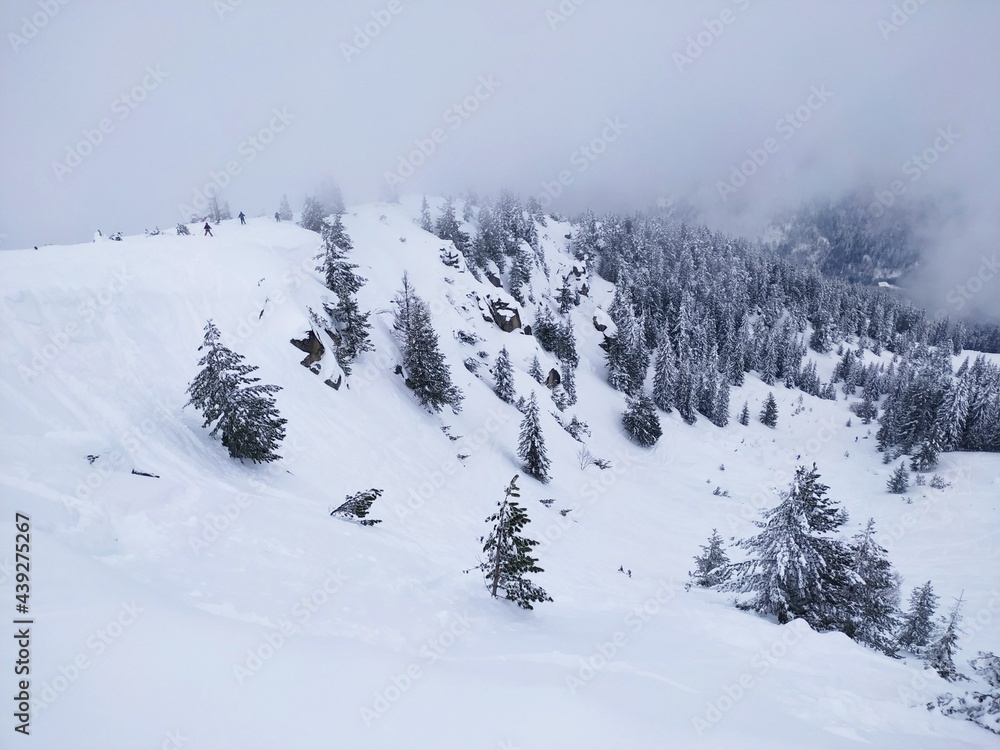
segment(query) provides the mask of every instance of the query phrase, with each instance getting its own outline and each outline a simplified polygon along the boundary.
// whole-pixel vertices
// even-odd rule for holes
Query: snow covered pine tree
[[[894,572],[886,550],[876,542],[875,520],[870,518],[864,530],[855,535],[850,546],[852,561],[851,567],[858,579],[851,586],[852,630],[849,634],[853,639],[891,656],[895,655],[897,646],[894,636],[899,624],[897,617],[899,602],[899,576]]]
[[[502,400],[508,403],[514,403],[516,394],[513,382],[513,371],[508,352],[504,346],[501,350],[496,359],[493,372],[495,382],[494,389],[494,393]]]
[[[936,671],[941,677],[950,682],[969,679],[959,672],[954,662],[954,655],[957,647],[958,635],[963,632],[959,627],[962,618],[960,612],[963,601],[963,595],[960,595],[946,621],[945,626],[941,633],[926,649],[924,657],[930,667]]]
[[[824,495],[828,487],[820,483],[815,465],[810,469],[799,466],[790,488],[781,494],[781,502],[776,507],[762,511],[763,520],[754,523],[763,530],[757,536],[739,541],[738,546],[756,554],[755,558],[733,565],[734,577],[723,585],[723,589],[755,594],[753,599],[738,606],[776,617],[780,624],[801,616],[815,630],[845,630],[849,625],[849,589],[855,577],[850,568],[851,559],[845,544],[829,535],[846,522],[847,514]]]
[[[543,483],[547,483],[550,478],[548,474],[550,463],[547,455],[540,424],[539,411],[536,394],[533,390],[531,396],[526,405],[523,419],[520,426],[518,453],[519,458],[524,462],[523,469],[525,473]]]
[[[702,554],[694,558],[696,563],[695,571],[689,574],[696,585],[704,587],[712,587],[722,582],[728,578],[730,573],[729,567],[729,559],[723,547],[723,540],[719,535],[716,529],[713,529],[707,545],[701,545]]]
[[[499,510],[485,520],[495,524],[491,532],[485,539],[483,551],[488,557],[479,567],[483,571],[487,587],[493,597],[497,598],[501,590],[506,598],[524,609],[533,609],[532,602],[552,601],[545,591],[525,576],[530,573],[544,572],[537,564],[537,559],[530,554],[532,548],[539,543],[520,535],[521,530],[529,521],[525,510],[513,499],[520,496],[516,481],[519,475],[515,475],[505,490],[504,499],[498,502]]]
[[[370,313],[362,313],[356,299],[356,294],[367,280],[354,272],[358,266],[347,261],[347,253],[353,249],[352,243],[343,225],[341,215],[336,213],[334,220],[325,220],[322,227],[323,251],[321,265],[316,269],[323,273],[327,288],[337,295],[336,305],[324,305],[324,309],[333,322],[339,338],[336,349],[336,358],[346,375],[350,375],[350,366],[362,352],[375,350],[369,335],[372,326],[368,321]]]
[[[662,435],[662,430],[652,398],[643,390],[639,390],[634,396],[627,396],[627,406],[622,418],[623,425],[634,442],[643,447],[652,447]]]
[[[742,409],[740,414],[738,420],[741,425],[746,426],[749,424],[749,415],[748,404],[749,403],[745,402]]]
[[[429,307],[417,294],[409,282],[408,275],[404,273],[402,289],[397,294],[394,301],[397,308],[395,315],[394,327],[401,336],[401,347],[408,386],[412,388],[423,406],[428,406],[436,413],[445,405],[450,405],[455,412],[461,411],[461,403],[464,397],[461,390],[452,383],[450,371],[438,346],[438,338],[432,324]]]
[[[930,642],[934,635],[936,630],[933,618],[937,605],[938,597],[934,594],[931,581],[927,582],[913,591],[910,598],[908,611],[904,614],[903,619],[897,639],[898,646],[919,655]]]
[[[905,493],[909,486],[909,476],[905,468],[905,464],[901,463],[893,473],[887,483],[887,488],[890,493],[900,494]]]
[[[760,422],[769,427],[774,428],[776,425],[778,414],[777,404],[775,399],[773,393],[769,392],[766,400],[759,417]]]
[[[210,319],[205,326],[204,342],[199,350],[208,349],[198,363],[203,368],[189,385],[187,391],[191,399],[184,405],[192,405],[204,415],[203,428],[215,424],[209,436],[221,431],[223,445],[228,448],[231,457],[259,462],[271,462],[281,457],[274,452],[285,436],[285,421],[274,406],[273,393],[282,389],[277,385],[258,385],[259,378],[248,377],[258,367],[244,364],[243,357],[221,344],[219,331]]]
[[[310,231],[321,232],[323,227],[324,212],[320,203],[313,197],[307,196],[304,203],[299,225]]]

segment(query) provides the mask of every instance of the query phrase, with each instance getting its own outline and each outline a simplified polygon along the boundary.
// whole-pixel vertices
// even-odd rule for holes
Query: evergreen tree
[[[954,655],[957,648],[958,636],[965,631],[960,630],[962,597],[960,595],[945,622],[945,626],[939,636],[927,646],[924,657],[928,665],[946,680],[951,682],[966,679],[968,679],[958,671],[954,662]]]
[[[498,504],[498,510],[485,520],[494,525],[488,537],[479,539],[484,542],[483,551],[487,556],[485,561],[479,566],[492,597],[497,598],[502,591],[505,598],[525,609],[533,609],[532,602],[553,601],[542,588],[527,578],[528,574],[543,572],[530,552],[539,543],[521,535],[522,529],[529,521],[526,511],[514,499],[520,497],[515,475],[505,490],[504,498]]]
[[[525,209],[531,220],[538,222],[542,227],[547,226],[547,220],[540,202],[537,197],[531,196],[526,200]]]
[[[868,425],[877,417],[878,411],[874,402],[866,390],[861,402],[858,402],[854,412],[861,419],[863,424]]]
[[[556,301],[558,305],[559,314],[565,315],[569,313],[572,308],[576,305],[576,298],[569,284],[569,275],[563,279],[563,280],[557,292]]]
[[[697,363],[692,359],[678,356],[674,394],[673,402],[683,420],[688,424],[694,424],[697,420],[697,387],[699,378],[695,369]]]
[[[514,403],[516,394],[514,389],[513,370],[506,347],[503,347],[497,357],[493,372],[495,381],[494,392],[500,399],[508,403]]]
[[[218,225],[222,219],[222,211],[220,206],[220,202],[217,196],[214,195],[210,197],[207,212],[208,217],[214,224]]]
[[[499,272],[503,273],[506,266],[506,261],[502,239],[493,214],[487,206],[483,206],[479,213],[478,221],[479,227],[474,244],[473,253],[478,265],[485,269],[489,261],[495,263]]]
[[[421,206],[420,223],[420,227],[425,231],[432,233],[434,232],[434,226],[430,215],[429,206],[425,195],[423,197]]]
[[[775,428],[778,415],[777,404],[772,392],[769,393],[759,417],[760,422],[769,427]]]
[[[623,425],[634,442],[643,447],[650,447],[655,444],[662,435],[662,431],[653,401],[645,391],[640,390],[633,396],[627,396],[627,406],[622,418]]]
[[[814,329],[810,339],[810,347],[816,351],[821,353],[825,353],[831,350],[834,338],[830,317],[827,312],[822,311],[815,316],[814,323]]]
[[[739,416],[738,420],[741,425],[746,426],[749,424],[749,414],[748,403],[745,401],[742,409]]]
[[[536,395],[533,390],[531,396],[526,405],[523,419],[520,426],[518,450],[518,457],[524,462],[523,467],[524,472],[544,484],[550,480],[549,472],[550,462],[547,456],[544,440],[541,429],[539,410]]]
[[[848,596],[853,574],[850,569],[850,555],[844,544],[831,536],[846,520],[846,512],[835,507],[825,495],[827,487],[819,482],[815,464],[811,470],[800,466],[788,491],[782,493],[780,505],[762,512],[763,520],[755,523],[762,531],[757,536],[740,541],[737,545],[756,556],[733,566],[735,576],[724,586],[729,590],[755,594],[754,598],[739,606],[774,616],[783,624],[796,617],[802,617],[816,630],[846,629],[850,616]]]
[[[520,247],[514,254],[513,261],[508,279],[509,293],[522,305],[526,304],[523,288],[528,287],[530,296],[531,275],[533,264],[532,258],[524,248]]]
[[[568,396],[565,389],[561,383],[554,386],[551,391],[552,401],[560,412],[565,411],[568,406],[570,405]]]
[[[713,587],[728,579],[730,573],[729,568],[729,559],[723,547],[723,540],[714,528],[707,544],[701,546],[702,554],[694,558],[696,565],[695,571],[689,574],[696,585],[704,587]]]
[[[657,347],[654,366],[653,390],[652,395],[654,404],[661,410],[667,413],[672,413],[672,402],[675,392],[677,372],[675,362],[675,356],[668,335],[664,332]]]
[[[897,618],[899,602],[899,581],[887,556],[887,551],[876,542],[875,535],[875,519],[869,519],[865,529],[853,538],[850,548],[852,559],[851,567],[856,577],[851,587],[850,600],[852,604],[852,632],[848,633],[853,639],[889,655],[894,655],[897,647],[894,636],[899,624]]]
[[[545,375],[543,372],[537,355],[534,355],[528,371],[529,375],[540,384],[545,383]]]
[[[617,333],[609,342],[606,355],[608,366],[608,381],[611,386],[628,394],[634,393],[642,387],[648,364],[648,357],[643,340],[641,330],[636,321],[630,305],[624,303],[616,315],[614,307],[609,310],[609,314],[616,323]]]
[[[934,614],[937,606],[938,598],[933,592],[931,581],[927,581],[923,586],[919,587],[912,592],[909,602],[909,608],[903,616],[898,636],[896,640],[899,647],[918,654],[931,642],[936,630],[933,620]]]
[[[724,427],[729,423],[730,415],[730,389],[729,384],[724,376],[716,376],[717,381],[716,384],[710,417],[713,424],[720,427]]]
[[[469,239],[468,235],[461,231],[460,226],[455,214],[454,201],[450,196],[446,201],[443,211],[436,222],[435,233],[439,238],[452,241],[458,251],[464,254],[468,249],[468,245]]]
[[[371,313],[361,311],[356,299],[356,294],[367,280],[355,273],[357,265],[347,261],[347,254],[354,248],[343,226],[341,215],[336,214],[334,219],[325,221],[322,230],[324,249],[321,266],[316,269],[322,271],[327,288],[337,294],[337,303],[332,306],[325,306],[326,313],[333,319],[338,337],[336,353],[337,360],[346,374],[350,375],[350,366],[362,352],[375,350],[370,338],[371,325],[368,321]]]
[[[575,385],[575,379],[574,368],[567,363],[564,362],[561,369],[561,384],[566,393],[568,406],[577,404],[577,397]]]
[[[304,228],[311,231],[322,232],[325,216],[322,205],[314,198],[308,195],[305,200],[299,224]]]
[[[546,305],[537,309],[532,328],[533,335],[543,349],[549,352],[553,352],[559,347],[559,328],[555,321],[551,311]]]
[[[909,476],[905,468],[905,464],[901,463],[893,473],[887,483],[887,488],[890,493],[900,494],[905,493],[909,486]]]
[[[915,472],[924,472],[932,469],[937,466],[940,449],[940,442],[938,436],[936,423],[930,429],[911,460],[911,470]]]
[[[284,437],[286,420],[280,417],[272,395],[282,389],[278,386],[259,384],[259,378],[248,376],[259,368],[243,363],[243,357],[224,346],[220,340],[220,333],[211,320],[206,324],[204,341],[199,350],[207,350],[197,364],[203,368],[187,387],[190,398],[186,405],[192,405],[204,415],[203,428],[214,424],[209,436],[221,432],[223,445],[227,448],[231,457],[259,462],[271,462],[281,457],[275,452]]]
[[[199,347],[199,351],[207,350],[197,364],[203,368],[189,386],[187,391],[190,395],[190,401],[184,406],[191,405],[203,413],[204,419],[203,427],[207,427],[219,419],[232,402],[239,385],[239,378],[252,370],[249,366],[241,364],[243,358],[220,343],[221,333],[210,319],[206,324],[203,344]],[[219,428],[217,424],[212,433],[213,437]]]
[[[455,411],[459,411],[464,397],[460,389],[452,383],[450,371],[439,348],[438,336],[434,331],[429,308],[409,284],[408,276],[404,272],[402,289],[397,294],[394,301],[397,307],[394,324],[401,337],[403,363],[407,376],[407,385],[412,388],[423,406],[429,406],[435,413],[447,404]]]
[[[341,191],[339,186],[333,179],[328,177],[322,180],[316,191],[316,198],[321,208],[324,217],[335,215],[341,215],[345,213],[346,209]]]
[[[280,220],[285,221],[290,221],[294,218],[288,200],[287,195],[283,195],[282,198],[278,213]]]
[[[572,319],[570,318],[563,324],[557,326],[554,352],[558,358],[572,369],[578,366],[579,362],[579,357],[576,348],[576,339]]]

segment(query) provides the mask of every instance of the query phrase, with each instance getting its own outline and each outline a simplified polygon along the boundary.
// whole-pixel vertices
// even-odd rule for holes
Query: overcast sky
[[[218,183],[234,211],[273,214],[285,192],[295,208],[323,176],[337,179],[349,204],[374,200],[391,180],[400,192],[458,193],[468,186],[492,195],[502,188],[540,196],[554,210],[643,208],[665,198],[695,201],[712,227],[754,233],[778,210],[813,196],[834,196],[862,185],[872,194],[901,186],[904,197],[947,193],[963,207],[962,219],[940,229],[930,261],[937,299],[996,254],[1000,229],[1000,4],[992,0],[875,2],[857,0],[676,2],[611,0],[420,0],[309,2],[302,0],[1,0],[0,25],[6,38],[0,61],[0,248],[87,241],[95,230],[133,232],[176,224],[201,191]],[[924,152],[934,163],[908,161]]]

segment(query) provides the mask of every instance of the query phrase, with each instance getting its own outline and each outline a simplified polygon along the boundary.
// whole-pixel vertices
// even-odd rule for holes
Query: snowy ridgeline
[[[3,491],[32,519],[37,560],[32,602],[49,644],[33,653],[32,735],[13,740],[27,747],[160,745],[178,731],[187,747],[320,747],[333,736],[348,747],[440,747],[444,725],[455,744],[516,747],[691,746],[842,747],[847,739],[888,747],[988,747],[996,730],[997,533],[998,357],[964,350],[990,333],[946,321],[932,322],[882,290],[840,284],[724,237],[649,217],[557,220],[505,193],[495,201],[405,201],[346,210],[335,200],[308,200],[296,226],[286,200],[275,217],[241,222],[209,215],[213,236],[194,230],[0,255],[4,311]],[[113,722],[101,721],[111,700],[132,708]]]

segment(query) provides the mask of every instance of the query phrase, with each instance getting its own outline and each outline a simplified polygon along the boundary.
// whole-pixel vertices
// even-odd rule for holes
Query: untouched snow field
[[[526,373],[532,356],[554,363],[529,336],[504,332],[484,319],[469,292],[498,293],[490,284],[438,260],[443,242],[415,225],[416,207],[379,204],[355,208],[343,218],[366,284],[359,303],[373,312],[375,352],[361,356],[345,386],[335,391],[299,363],[304,354],[288,342],[309,330],[307,306],[318,310],[326,292],[314,270],[320,238],[290,223],[226,221],[212,237],[167,235],[0,253],[2,393],[0,416],[0,551],[3,610],[14,619],[14,512],[31,518],[31,735],[14,732],[14,625],[0,640],[5,702],[0,746],[40,750],[170,748],[795,748],[996,748],[996,735],[923,706],[951,686],[913,659],[894,661],[834,633],[817,634],[798,622],[783,626],[731,607],[731,595],[684,588],[688,571],[714,526],[727,539],[751,534],[757,508],[774,506],[798,463],[816,462],[830,495],[848,509],[852,535],[872,516],[908,593],[930,578],[945,610],[963,590],[967,602],[959,663],[1000,645],[1000,456],[945,453],[939,470],[951,488],[913,487],[910,505],[884,489],[889,472],[874,449],[875,425],[847,427],[847,404],[763,384],[753,373],[731,396],[732,423],[724,429],[660,414],[665,435],[652,451],[632,445],[619,426],[625,397],[608,386],[593,309],[611,302],[612,287],[598,279],[573,315],[580,355],[575,413],[590,425],[589,449],[613,468],[579,467],[579,444],[555,423],[551,398]],[[520,484],[542,572],[535,580],[555,599],[528,612],[489,598],[476,570],[487,518],[514,473],[520,413],[494,396],[489,368],[503,345],[510,351],[519,395],[538,391],[553,479],[547,486],[522,476]],[[234,462],[184,403],[208,317],[266,383],[278,384],[277,405],[288,423],[281,461],[261,467]],[[392,330],[392,300],[404,270],[428,304],[453,376],[466,395],[461,413],[426,414],[393,370],[400,357]],[[553,281],[535,274],[535,297],[573,265],[565,246],[569,225],[552,221],[539,229]],[[374,487],[386,490],[371,512],[384,523],[368,529],[327,515],[348,494]],[[780,404],[776,431],[755,420],[769,389]],[[754,418],[747,428],[735,421],[745,399]],[[836,357],[819,357],[821,378],[828,379]],[[458,328],[481,338],[471,347],[454,338]],[[462,365],[469,356],[480,361],[479,378]]]

